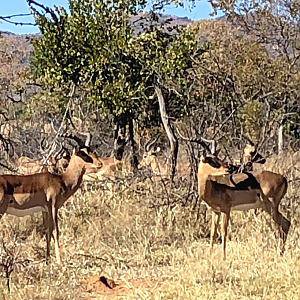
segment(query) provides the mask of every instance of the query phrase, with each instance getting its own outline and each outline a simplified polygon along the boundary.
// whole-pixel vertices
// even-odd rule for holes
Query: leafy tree
[[[201,32],[210,42],[210,49],[195,66],[195,70],[197,81],[197,87],[195,91],[195,97],[197,101],[206,103],[207,110],[202,112],[207,115],[206,121],[210,127],[215,125],[218,133],[221,126],[225,135],[239,138],[243,135],[261,144],[276,136],[282,122],[283,117],[287,116],[288,120],[285,126],[297,117],[295,113],[299,87],[299,73],[291,68],[288,57],[281,55],[273,55],[265,45],[260,43],[250,35],[245,35],[241,28],[225,20],[217,20],[209,22],[205,21],[198,24]],[[223,139],[228,144],[232,143],[232,139]]]
[[[137,36],[133,36],[133,30],[130,24],[130,15],[136,12],[139,7],[144,7],[145,1],[119,0],[104,1],[100,0],[69,0],[70,15],[63,8],[47,9],[48,16],[34,8],[34,15],[44,38],[33,40],[34,51],[31,61],[32,71],[46,88],[68,89],[72,86],[76,86],[87,92],[88,98],[104,109],[106,113],[114,116],[118,131],[123,128],[128,124],[132,129],[132,119],[136,120],[141,126],[151,126],[160,122],[158,103],[154,93],[153,83],[156,77],[164,88],[167,108],[170,115],[177,118],[186,114],[189,110],[190,103],[185,94],[192,78],[188,72],[192,67],[193,57],[201,55],[206,49],[199,46],[197,35],[197,28],[185,30],[177,29],[177,34],[163,31],[153,17],[147,29]]]
[[[282,145],[281,141],[284,127],[286,132],[297,138],[299,135],[299,125],[300,121],[299,116],[299,80],[300,76],[299,67],[300,50],[299,46],[300,30],[299,16],[300,18],[299,1],[293,1],[269,0],[265,1],[257,0],[251,2],[242,0],[243,1],[211,0],[210,2],[216,10],[220,10],[225,14],[225,18],[238,29],[242,35],[251,37],[251,40],[257,42],[265,48],[269,61],[268,65],[273,65],[273,70],[268,69],[270,72],[267,77],[265,93],[269,93],[268,103],[269,103],[271,112],[280,111],[277,124],[274,129],[279,129],[279,145]],[[269,85],[272,80],[274,86]],[[263,67],[261,72],[265,74]]]

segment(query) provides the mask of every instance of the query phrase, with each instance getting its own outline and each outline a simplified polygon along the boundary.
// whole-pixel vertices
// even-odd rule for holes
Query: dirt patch
[[[105,296],[109,299],[119,296],[124,296],[135,293],[142,292],[150,292],[161,291],[164,286],[166,286],[166,283],[162,281],[157,281],[146,279],[140,279],[124,281],[125,280],[118,280],[114,281],[103,276],[94,275],[84,280],[85,291],[91,293],[96,293]]]

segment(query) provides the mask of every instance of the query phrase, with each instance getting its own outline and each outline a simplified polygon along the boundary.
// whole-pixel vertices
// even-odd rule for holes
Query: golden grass
[[[0,245],[0,263],[7,264],[9,257],[16,260],[11,274],[10,293],[7,288],[5,272],[0,280],[0,300],[22,299],[170,299],[299,299],[300,268],[299,233],[297,228],[298,212],[293,213],[292,225],[284,257],[277,254],[278,237],[271,219],[264,213],[257,214],[233,212],[227,247],[227,261],[223,262],[220,242],[216,244],[211,255],[209,249],[209,221],[205,217],[205,208],[192,197],[186,198],[189,191],[188,182],[177,182],[175,187],[170,188],[170,184],[159,179],[136,180],[132,179],[115,183],[113,191],[106,191],[105,187],[87,186],[75,194],[60,211],[60,242],[63,262],[61,266],[56,265],[54,256],[49,265],[45,264],[44,259],[46,244],[40,215],[19,218],[5,215],[0,222],[0,229],[6,250]],[[113,298],[86,291],[84,280],[93,275],[103,275],[116,281],[122,280],[130,284],[136,280],[158,282],[157,288],[150,289],[134,288],[132,293]]]

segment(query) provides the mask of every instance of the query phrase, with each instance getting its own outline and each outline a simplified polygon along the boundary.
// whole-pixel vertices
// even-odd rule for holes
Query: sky
[[[175,16],[182,17],[187,17],[193,20],[207,19],[211,18],[209,15],[212,11],[210,4],[205,0],[196,0],[196,4],[193,9],[189,9],[187,4],[186,8],[172,6],[164,9],[163,13],[168,14]],[[8,0],[7,2],[4,0],[0,1],[5,1],[5,5],[2,4],[0,7],[0,16],[10,16],[16,14],[23,14],[30,13],[26,0]],[[39,31],[37,27],[35,26],[22,25],[24,26],[10,24],[4,21],[0,22],[0,31],[7,31],[12,32],[17,34],[21,34],[38,33]],[[68,7],[68,0],[39,0],[38,2],[46,6],[53,7],[53,5],[59,6]],[[33,17],[29,16],[10,19],[16,22],[34,23]]]

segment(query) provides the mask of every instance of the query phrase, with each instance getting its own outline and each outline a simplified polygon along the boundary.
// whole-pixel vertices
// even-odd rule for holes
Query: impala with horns
[[[157,175],[163,176],[168,175],[170,175],[171,171],[171,166],[168,158],[165,164],[159,162],[157,155],[160,151],[160,147],[155,147],[155,145],[159,137],[158,136],[154,138],[146,142],[142,160],[140,162],[138,167],[141,168],[145,166],[149,166],[154,174]],[[188,162],[184,163],[180,162],[181,163],[177,163],[176,170],[179,175],[184,176],[188,176],[190,172],[190,167]]]
[[[225,257],[227,229],[231,210],[245,210],[261,208],[269,214],[277,225],[278,225],[282,242],[280,252],[283,253],[286,240],[290,225],[290,221],[285,218],[279,211],[279,203],[286,193],[288,185],[286,178],[284,176],[268,171],[258,171],[235,174],[230,174],[227,164],[216,157],[215,150],[216,144],[214,140],[213,146],[213,150],[209,156],[202,156],[198,167],[198,190],[200,198],[204,200],[208,206],[212,208],[213,213],[212,217],[211,236],[211,240],[210,244],[212,248],[217,226],[222,214],[222,230],[223,256],[225,260]],[[196,139],[192,141],[198,142]]]
[[[4,182],[10,185],[14,188],[13,194],[14,200],[7,205],[3,206],[2,212],[20,217],[38,212],[43,212],[44,225],[46,226],[46,239],[47,243],[46,260],[50,255],[50,244],[52,236],[54,237],[56,258],[58,265],[61,262],[59,248],[58,210],[62,207],[69,197],[73,195],[78,189],[82,183],[82,179],[86,169],[89,168],[90,173],[93,169],[96,173],[102,165],[101,164],[95,165],[93,161],[93,155],[87,146],[74,148],[69,164],[65,171],[60,175],[47,172],[24,176],[18,175],[4,175],[0,176],[0,182]]]

